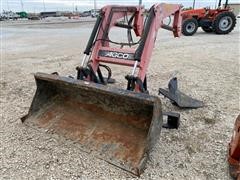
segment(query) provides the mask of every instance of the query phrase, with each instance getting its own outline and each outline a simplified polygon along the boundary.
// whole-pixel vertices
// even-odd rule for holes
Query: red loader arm
[[[92,81],[98,83],[105,84],[99,68],[100,63],[107,63],[133,67],[131,75],[127,75],[128,84],[127,89],[139,92],[143,92],[147,90],[147,87],[143,84],[146,80],[146,74],[159,28],[163,28],[172,31],[175,37],[180,37],[181,28],[181,6],[173,4],[155,4],[150,9],[144,23],[144,9],[140,6],[106,6],[101,9],[101,13],[97,20],[86,48],[84,52],[85,55],[81,67],[78,68],[78,79]],[[134,44],[139,46],[133,48],[133,44],[119,43],[119,48],[109,46],[112,42],[109,38],[110,29],[115,26],[125,28],[129,30],[133,29],[136,35],[140,37],[139,42]],[[172,27],[163,24],[163,19],[174,14],[174,19]],[[127,24],[121,23],[121,19],[127,16],[131,16],[131,17]],[[83,71],[88,65],[88,74]],[[121,48],[124,46],[129,46],[125,48]],[[86,60],[89,55],[87,63],[86,64]],[[138,72],[134,72],[138,70]],[[133,75],[137,74],[137,76]]]

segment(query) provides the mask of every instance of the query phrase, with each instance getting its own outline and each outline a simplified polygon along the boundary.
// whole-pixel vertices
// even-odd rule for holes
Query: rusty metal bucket
[[[85,149],[90,150],[98,157],[108,162],[134,174],[139,176],[143,172],[151,150],[158,139],[162,124],[162,120],[161,103],[158,97],[152,96],[145,94],[133,92],[97,84],[82,81],[50,74],[37,73],[35,76],[37,86],[37,90],[30,108],[28,115],[22,118],[22,122],[34,127],[47,129],[47,132],[56,133],[67,139],[79,142]]]

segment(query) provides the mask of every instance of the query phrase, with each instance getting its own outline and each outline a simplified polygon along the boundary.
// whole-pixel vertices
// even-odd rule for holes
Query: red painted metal
[[[101,57],[97,55],[96,59],[95,60],[95,61],[107,63],[113,64],[117,64],[120,65],[133,67],[134,63],[134,61],[130,60],[121,60],[116,58],[112,59],[114,58]],[[119,48],[103,47],[100,47],[98,51],[102,50],[109,51],[115,51],[125,53],[135,53],[135,50],[131,48],[127,48],[123,49]]]
[[[232,138],[230,143],[229,144],[228,161],[229,163],[230,173],[232,177],[240,179],[240,113],[237,119],[236,118],[234,129]]]
[[[130,15],[131,11],[134,12],[138,11],[138,12],[142,14],[143,12],[142,8],[139,8],[139,6],[128,6],[128,11],[126,12],[116,12],[112,14],[111,11],[113,7],[117,8],[117,7],[121,8],[124,6],[113,6],[109,5],[102,8],[102,13],[103,11],[105,19],[104,17],[101,27],[102,25],[102,28],[100,28],[97,36],[96,39],[101,39],[103,35],[104,31],[104,30],[108,25],[109,27],[109,29],[114,26],[118,19],[122,18],[123,17],[127,14]],[[104,44],[103,45],[101,41],[96,41],[96,42],[93,48],[92,53],[91,59],[92,63],[91,65],[94,71],[96,72],[99,65],[99,62],[101,62],[101,60],[98,56],[98,51],[104,47],[106,48],[108,47],[110,51],[109,43],[104,42]],[[106,18],[110,16],[112,16],[111,22],[108,22],[108,18]],[[122,59],[121,64],[121,65],[125,65],[125,63]],[[117,51],[120,49],[114,49]],[[117,63],[120,64],[120,63],[121,62]],[[112,51],[112,48],[111,49]]]
[[[222,12],[225,12],[230,10],[229,8],[223,9],[214,9],[203,8],[199,9],[185,10],[182,11],[182,18],[183,20],[193,18],[193,17],[197,19],[197,20],[204,19],[202,18],[206,19],[215,20],[216,16]]]
[[[174,23],[173,27],[175,30],[173,33],[175,37],[179,37],[181,32],[180,29],[181,25],[180,24],[181,20],[180,11],[180,7],[179,5],[165,4],[155,4],[154,7],[156,15],[156,17],[152,24],[147,40],[145,46],[141,59],[140,66],[141,67],[138,73],[138,76],[143,82],[146,75],[146,72],[149,65],[151,56],[153,51],[155,41],[157,37],[157,34],[159,27],[160,29],[163,23],[163,19],[173,14],[175,14],[174,17]]]
[[[180,36],[181,28],[181,6],[176,4],[167,4],[163,3],[161,4],[157,4],[153,5],[155,13],[155,17],[152,23],[145,45],[141,58],[141,60],[138,65],[138,70],[137,75],[143,82],[146,75],[147,69],[149,65],[150,60],[159,28],[163,25],[163,19],[174,14],[173,28],[173,34],[176,38]],[[106,6],[101,9],[104,14],[104,18],[102,24],[102,28],[100,28],[96,39],[101,39],[103,35],[105,28],[109,25],[109,29],[114,26],[116,22],[127,14],[129,15],[133,12],[137,12],[134,24],[134,30],[137,36],[141,36],[144,24],[144,20],[143,16],[144,11],[143,7],[135,6],[128,6],[128,11],[121,12],[120,10],[125,6]],[[121,49],[121,48],[111,48],[108,42],[102,43],[100,40],[95,42],[95,44],[92,50],[91,63],[92,69],[96,72],[98,68],[100,62],[115,64],[127,66],[133,66],[134,61],[125,60],[121,59],[115,59],[103,57],[99,57],[98,54],[99,50],[115,51],[129,53],[127,52],[135,53],[136,48]],[[118,9],[119,7],[119,11],[112,13],[112,8]],[[111,22],[109,22],[107,17],[112,16]],[[137,85],[135,91],[139,91],[138,87]]]

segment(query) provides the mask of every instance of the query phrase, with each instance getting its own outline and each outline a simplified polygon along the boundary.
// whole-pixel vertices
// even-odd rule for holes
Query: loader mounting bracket
[[[203,102],[193,98],[181,92],[178,88],[178,82],[176,76],[169,81],[168,88],[167,90],[160,88],[159,90],[159,94],[161,94],[170,99],[174,105],[176,105],[181,108],[199,108],[204,106]]]
[[[110,67],[105,65],[99,64],[98,70],[97,71],[97,75],[96,75],[91,67],[92,66],[82,67],[76,67],[77,73],[77,79],[80,80],[87,80],[88,77],[90,77],[90,80],[96,83],[104,84],[105,85],[109,83],[110,84],[111,84],[115,83],[115,79],[111,78],[112,74]],[[106,69],[108,73],[107,77],[104,77],[100,68],[101,67],[102,67]]]
[[[132,75],[126,75],[125,78],[128,82],[127,85],[127,90],[132,90],[132,91],[134,90],[136,85],[139,86],[140,92],[145,93],[149,94],[148,93],[147,88],[146,78],[145,78],[143,83],[142,80],[138,77],[136,77]]]

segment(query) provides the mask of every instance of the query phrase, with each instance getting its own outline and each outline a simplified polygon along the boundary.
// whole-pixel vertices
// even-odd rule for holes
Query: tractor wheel
[[[182,28],[182,34],[186,36],[191,36],[196,33],[196,32],[198,28],[198,21],[194,18],[190,18],[192,19],[187,19],[183,21]]]
[[[202,30],[207,33],[209,33],[213,32],[213,29],[211,27],[207,26],[202,26]]]
[[[236,24],[236,15],[235,17],[234,13],[230,12],[223,12],[218,15],[217,16],[214,21],[213,23],[213,27],[216,34],[227,34],[231,32],[234,28]]]

